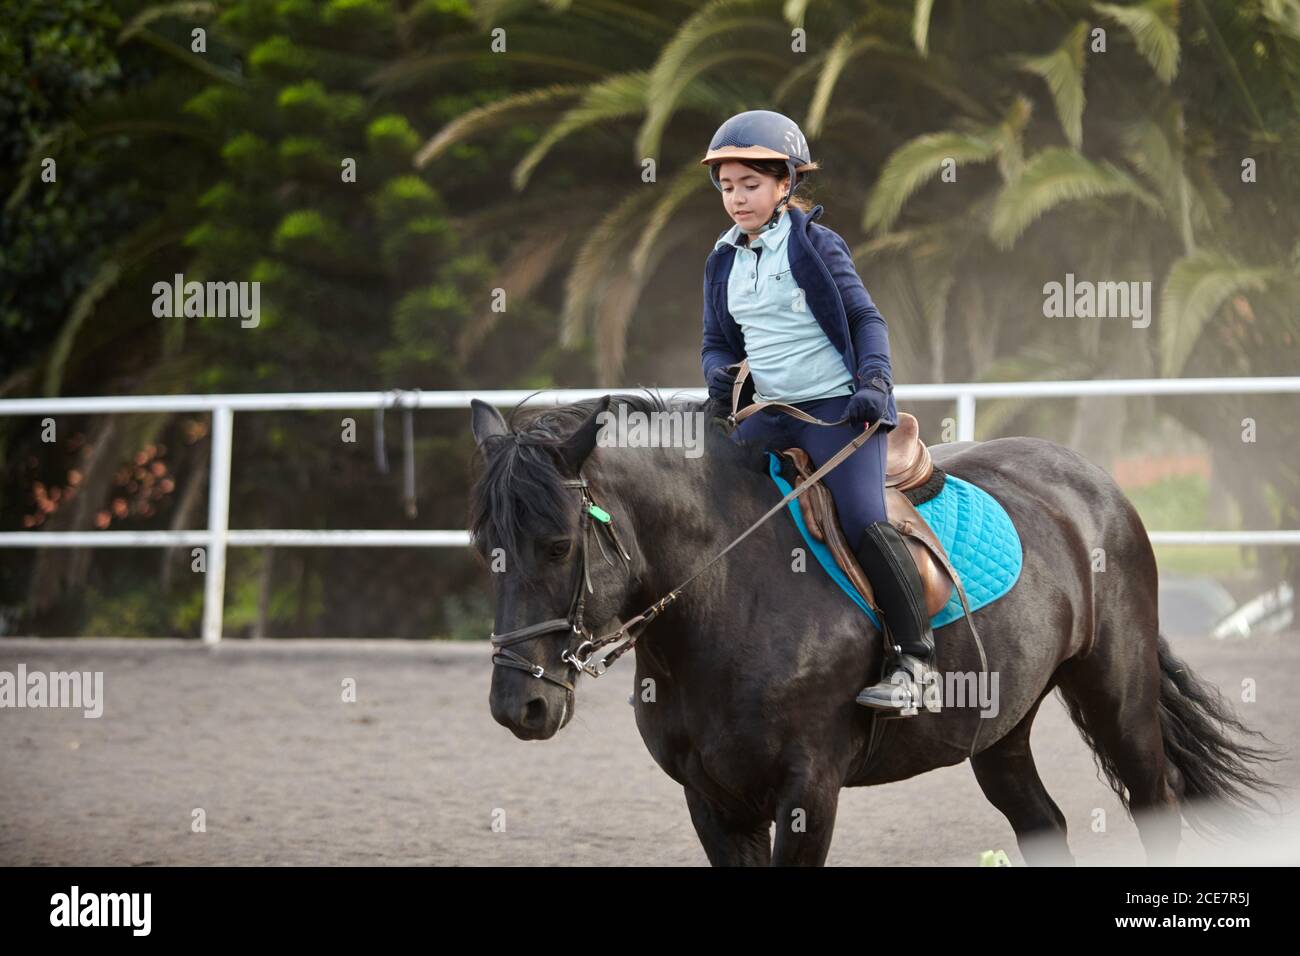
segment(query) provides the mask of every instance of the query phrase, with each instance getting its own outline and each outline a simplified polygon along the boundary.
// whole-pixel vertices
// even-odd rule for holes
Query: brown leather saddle
[[[954,582],[943,546],[906,492],[930,488],[936,493],[941,484],[935,480],[936,472],[928,450],[919,437],[919,426],[914,416],[900,411],[898,426],[888,433],[885,500],[888,519],[902,534],[915,561],[924,586],[927,614],[932,617],[946,605],[952,594]],[[845,538],[830,491],[820,481],[801,497],[802,515],[811,535],[828,546],[838,565],[873,610],[878,611],[872,586]],[[816,469],[803,448],[791,447],[779,452],[795,469],[794,487],[799,487]]]
[[[919,425],[915,416],[900,411],[898,425],[888,433],[885,500],[888,520],[899,530],[907,544],[923,581],[927,612],[931,618],[946,605],[955,587],[962,593],[960,579],[936,535],[914,506],[932,497],[942,489],[943,472],[935,468],[927,447],[919,436]],[[831,492],[819,481],[801,496],[801,512],[811,535],[828,546],[836,562],[873,611],[880,615],[873,589],[843,533]],[[816,421],[798,409],[781,402],[752,402],[745,409],[740,407],[753,397],[747,358],[736,365],[737,377],[732,390],[732,422],[738,422],[768,405],[807,421]],[[780,454],[794,465],[794,487],[800,487],[816,470],[808,454],[799,447],[783,449]]]

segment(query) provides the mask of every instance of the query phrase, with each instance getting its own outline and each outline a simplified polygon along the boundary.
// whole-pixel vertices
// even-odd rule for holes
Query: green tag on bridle
[[[605,510],[594,504],[588,506],[588,513],[597,520],[607,524],[611,522],[611,516]]]

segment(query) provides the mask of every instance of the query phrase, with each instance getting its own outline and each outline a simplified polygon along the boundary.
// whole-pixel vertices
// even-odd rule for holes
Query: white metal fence
[[[564,404],[630,389],[556,389],[537,394],[525,390],[465,391],[414,391],[41,398],[0,400],[0,415],[27,415],[209,412],[212,416],[212,434],[208,523],[206,530],[65,532],[0,532],[0,548],[189,546],[206,548],[206,575],[202,640],[208,643],[220,641],[222,630],[227,548],[252,546],[465,547],[470,543],[467,530],[230,530],[229,501],[234,412],[400,408],[468,410],[472,397],[506,408],[528,399],[531,404]],[[978,399],[1272,393],[1300,393],[1300,377],[1276,377],[939,384],[897,386],[899,402],[956,401],[957,440],[974,440],[976,407]],[[1155,544],[1300,545],[1300,530],[1150,532]],[[703,388],[661,389],[661,393],[696,399],[706,397]]]

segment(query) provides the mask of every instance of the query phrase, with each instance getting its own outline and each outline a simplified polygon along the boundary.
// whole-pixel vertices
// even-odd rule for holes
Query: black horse
[[[861,686],[882,673],[882,638],[825,573],[792,571],[791,554],[805,545],[788,516],[778,513],[698,578],[647,626],[636,647],[635,717],[655,762],[684,787],[692,822],[713,865],[822,864],[828,852],[841,787],[884,784],[969,759],[981,789],[1010,823],[1028,863],[1071,863],[1064,817],[1038,777],[1030,747],[1030,729],[1043,698],[1057,688],[1105,776],[1137,823],[1149,862],[1172,862],[1180,837],[1181,815],[1200,831],[1248,827],[1255,792],[1268,790],[1257,763],[1274,759],[1270,750],[1234,741],[1228,732],[1250,734],[1215,691],[1175,657],[1157,627],[1157,562],[1135,509],[1105,472],[1068,449],[1041,439],[1010,438],[933,448],[941,468],[988,491],[1004,506],[1022,536],[1022,574],[1010,593],[974,614],[999,691],[996,709],[954,706],[904,719],[877,719],[853,701]],[[494,718],[522,739],[549,739],[573,717],[574,650],[583,640],[570,626],[577,585],[593,630],[612,630],[680,584],[778,501],[763,448],[730,439],[713,403],[673,402],[652,394],[608,397],[542,411],[515,408],[510,423],[486,403],[474,401],[472,424],[482,467],[471,492],[470,528],[476,551],[495,571],[495,637],[516,632],[498,654],[489,700]],[[621,402],[628,412],[692,414],[703,424],[703,454],[684,454],[681,447],[614,447],[597,434]],[[936,632],[939,671],[978,675],[982,664],[967,622],[959,619]],[[617,536],[588,562],[589,590],[579,563],[589,533],[581,511],[591,502],[609,514]]]

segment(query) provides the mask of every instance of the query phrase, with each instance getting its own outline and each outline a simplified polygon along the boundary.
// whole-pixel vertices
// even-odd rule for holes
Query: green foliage
[[[326,265],[344,257],[348,251],[345,246],[344,233],[340,225],[313,209],[295,211],[286,215],[274,231],[272,238],[272,248],[289,257]]]
[[[365,106],[363,98],[359,94],[329,92],[315,78],[283,88],[279,93],[277,104],[286,123],[305,131],[315,131],[323,128],[342,131],[362,116]]]
[[[925,183],[939,174],[943,163],[950,160],[956,166],[993,159],[997,151],[997,145],[986,136],[953,132],[922,135],[898,148],[889,158],[883,169],[867,209],[864,227],[886,231],[892,227],[907,200]]]
[[[148,586],[137,585],[129,590],[102,592],[97,588],[90,588],[84,597],[88,612],[82,625],[84,634],[109,637],[165,637],[180,636],[173,629],[173,611],[176,606],[169,597]]]
[[[374,205],[379,225],[384,228],[394,228],[404,222],[418,217],[444,213],[442,201],[430,186],[416,175],[407,175],[388,180],[374,199]]]
[[[898,379],[1044,378],[1126,374],[1292,374],[1300,329],[1295,208],[1300,208],[1300,23],[1290,0],[961,4],[906,0],[816,4],[793,0],[694,0],[671,10],[645,0],[565,5],[428,0],[229,0],[156,6],[134,0],[9,0],[0,41],[0,168],[7,206],[0,220],[0,383],[20,392],[221,391],[576,384],[624,382],[625,367],[698,334],[700,240],[721,228],[717,197],[697,159],[720,120],[741,109],[771,107],[805,122],[823,170],[810,179],[829,194],[827,222],[856,244],[864,278],[891,324]],[[259,415],[239,419],[234,513],[244,526],[401,526],[392,477],[378,478],[370,464],[373,434],[340,453],[335,419],[315,433]],[[375,557],[302,555],[277,563],[275,588],[294,592],[291,626],[426,634],[430,601],[466,585],[454,568],[374,569]],[[1066,274],[1151,280],[1161,294],[1156,329],[1043,322],[1041,284]],[[143,307],[152,283],[174,275],[262,283],[259,327],[221,319],[156,319]],[[449,459],[421,472],[421,527],[459,527],[463,521],[463,423],[449,415],[418,418],[424,452]],[[1062,403],[1001,403],[981,412],[981,432],[1059,428]],[[147,593],[153,572],[135,568],[119,583],[123,604],[96,627],[154,626],[133,592]],[[0,428],[5,464],[33,456],[59,474],[71,463]],[[406,590],[365,603],[324,581],[401,581]],[[29,497],[7,485],[0,497],[0,527],[15,528]],[[1296,500],[1295,475],[1278,466],[1267,474],[1278,501]],[[1209,428],[1196,405],[1162,405],[1197,431]],[[1085,31],[1101,24],[1111,38],[1103,69]],[[510,55],[491,53],[484,29],[509,27]],[[210,31],[207,56],[189,53],[189,29],[200,22]],[[242,569],[231,583],[241,615],[254,606]],[[813,39],[805,55],[788,50],[794,23]],[[0,604],[20,603],[13,575],[1,575]],[[59,158],[59,182],[40,183],[40,160]],[[1257,161],[1260,183],[1241,181],[1242,158]],[[491,311],[491,289],[508,292],[508,312]],[[656,161],[656,183],[641,181],[644,160]],[[957,180],[934,182],[950,158]]]
[[[112,42],[119,20],[94,0],[50,4],[34,0],[9,0],[0,7],[0,185],[4,209],[0,216],[0,383],[35,360],[41,349],[52,341],[65,314],[98,271],[92,252],[127,226],[131,199],[129,186],[98,190],[93,171],[100,161],[99,153],[83,151],[76,163],[57,148],[68,139],[67,118],[106,91],[120,87],[124,74]],[[57,182],[39,182],[45,158],[56,159]]]
[[[409,161],[419,144],[418,135],[407,118],[400,115],[390,114],[375,118],[369,125],[366,132],[368,146],[375,155],[395,161]]]
[[[361,36],[373,35],[378,36],[388,35],[395,26],[396,14],[392,4],[381,0],[330,0],[324,11],[323,23],[339,33]]]
[[[269,174],[273,169],[273,155],[266,140],[251,131],[243,131],[232,137],[221,150],[221,157],[232,171],[248,177]]]
[[[1227,255],[1206,251],[1178,260],[1170,268],[1161,297],[1160,329],[1162,341],[1163,374],[1176,376],[1186,363],[1207,322],[1230,296],[1249,291],[1259,291],[1282,276],[1275,270],[1246,267]]]
[[[1209,509],[1209,483],[1203,476],[1183,475],[1167,478],[1140,489],[1126,489],[1126,493],[1141,517],[1147,531],[1174,531],[1203,529],[1210,526]],[[1248,550],[1237,546],[1201,545],[1192,546],[1181,545],[1156,548],[1158,564],[1163,573],[1208,574],[1218,577],[1241,571],[1248,567]]]
[[[0,380],[17,369],[60,392],[309,390],[461,387],[479,360],[504,383],[529,381],[531,364],[486,346],[499,331],[465,337],[486,294],[492,260],[454,229],[444,191],[470,196],[494,158],[478,147],[471,162],[437,170],[412,167],[430,113],[485,95],[473,74],[449,75],[427,90],[377,95],[371,79],[410,43],[444,41],[470,23],[466,4],[352,0],[176,4],[153,8],[133,1],[22,5],[22,22],[43,54],[41,83],[29,83],[30,51],[6,32],[0,38],[3,78],[5,169],[23,171],[20,194],[1,224]],[[258,526],[406,527],[394,490],[399,476],[375,474],[371,416],[355,415],[362,428],[358,445],[340,447],[336,424],[319,434],[278,416],[248,415],[238,421],[232,515]],[[389,570],[375,574],[372,552],[314,555],[286,552],[274,565],[269,625],[298,633],[427,633],[440,597],[461,586],[467,568],[432,574],[428,559],[383,555]],[[189,589],[159,593],[153,559],[123,562],[111,590],[98,577],[111,564],[95,551],[90,573],[97,604],[65,602],[37,612],[21,625],[39,633],[43,620],[64,633],[197,633],[200,598]],[[153,319],[147,307],[153,282],[179,272],[188,280],[260,283],[260,323],[250,329],[227,317]],[[459,449],[464,429],[458,416],[420,417],[420,527],[453,527],[464,518],[456,496],[466,461],[446,472],[425,460],[434,447]],[[236,549],[229,570],[228,627],[235,632],[253,623],[262,597],[257,562]],[[208,444],[200,439],[154,518],[122,517],[121,527],[166,527]],[[0,527],[13,528],[30,504],[30,489],[12,486],[19,473],[6,467],[0,497]],[[395,593],[369,602],[336,585],[339,579],[380,582]],[[542,358],[545,311],[512,334]],[[194,22],[207,27],[209,53],[198,70],[187,41]],[[21,604],[23,575],[0,574],[0,605]],[[60,158],[58,185],[41,187],[38,160],[47,151]],[[4,462],[28,460],[24,434],[15,449],[0,422]],[[172,448],[186,448],[184,416],[163,425]],[[61,475],[72,466],[63,454],[34,448]],[[131,378],[115,382],[118,355],[134,366]],[[134,453],[103,440],[104,456]],[[118,28],[129,20],[131,28],[115,47]],[[48,304],[26,291],[43,286]]]
[[[1062,204],[1084,200],[1132,198],[1150,207],[1158,206],[1155,200],[1125,172],[1110,162],[1095,164],[1076,151],[1060,148],[1048,148],[1030,158],[1019,176],[1003,188],[991,210],[990,237],[1000,248],[1010,248],[1032,222]]]
[[[1146,0],[1146,2],[1126,6],[1104,3],[1093,3],[1094,10],[1113,19],[1128,30],[1142,55],[1146,58],[1161,81],[1166,84],[1171,83],[1178,69],[1180,46],[1178,36],[1179,0]]]
[[[1149,531],[1177,531],[1207,528],[1209,521],[1209,482],[1205,477],[1198,475],[1180,475],[1163,479],[1141,488],[1125,490]]]
[[[258,75],[270,80],[289,81],[303,80],[318,72],[320,68],[318,60],[313,54],[295,43],[288,36],[276,35],[255,46],[249,54],[249,65],[254,75]]]
[[[1018,58],[1021,68],[1042,78],[1047,84],[1053,98],[1060,123],[1070,145],[1076,149],[1082,146],[1082,118],[1085,105],[1084,82],[1085,60],[1085,43],[1088,32],[1088,24],[1080,21],[1056,50],[1043,56]]]

